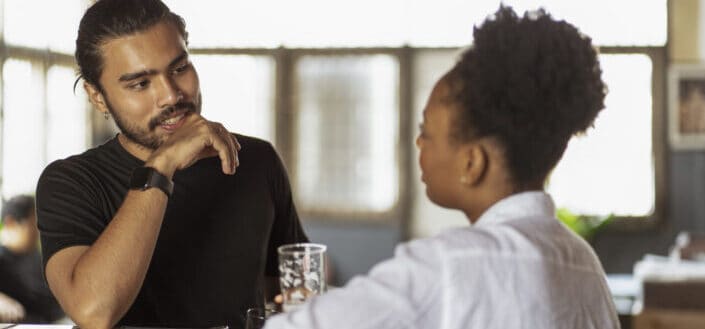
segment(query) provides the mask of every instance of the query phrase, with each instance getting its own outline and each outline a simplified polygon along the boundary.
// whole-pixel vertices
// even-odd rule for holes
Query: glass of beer
[[[286,312],[295,309],[311,297],[322,294],[327,290],[325,277],[326,269],[326,259],[325,255],[327,247],[325,245],[312,243],[297,243],[284,245],[278,248],[281,293],[283,298],[283,310]]]

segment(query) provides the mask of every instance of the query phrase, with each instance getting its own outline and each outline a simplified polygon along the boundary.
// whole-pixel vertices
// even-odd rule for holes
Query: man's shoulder
[[[258,171],[267,168],[278,168],[279,155],[271,143],[265,140],[255,137],[237,134],[234,134],[241,146],[241,150],[237,153],[240,160],[240,166],[238,170],[254,170]],[[249,166],[255,166],[252,168]]]
[[[40,182],[44,177],[50,177],[56,175],[61,175],[66,174],[84,170],[89,164],[88,157],[86,157],[84,153],[78,155],[74,155],[63,159],[59,159],[52,162],[47,165],[44,170],[40,178]]]
[[[40,185],[50,180],[60,179],[62,181],[66,179],[73,180],[79,177],[96,177],[101,176],[100,173],[113,170],[117,167],[122,167],[128,162],[115,152],[109,142],[87,150],[82,153],[56,160],[47,165],[40,176],[39,183]]]
[[[258,151],[269,153],[273,151],[273,147],[271,143],[265,140],[256,137],[238,134],[236,133],[232,133],[237,139],[243,149],[252,149]]]
[[[74,155],[61,159],[56,160],[52,162],[45,168],[44,173],[62,172],[80,170],[83,168],[90,167],[95,164],[95,159],[100,158],[101,151],[97,150],[102,147],[101,146],[87,150],[82,153]]]

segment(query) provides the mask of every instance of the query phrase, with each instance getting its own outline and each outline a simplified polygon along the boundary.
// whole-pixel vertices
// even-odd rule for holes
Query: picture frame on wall
[[[668,131],[671,148],[675,150],[705,150],[705,63],[700,64],[675,64],[670,67],[668,75]]]

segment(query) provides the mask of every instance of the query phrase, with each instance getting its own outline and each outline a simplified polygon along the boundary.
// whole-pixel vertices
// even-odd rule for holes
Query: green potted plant
[[[566,226],[587,241],[591,242],[595,234],[604,227],[614,220],[615,216],[612,214],[605,216],[598,216],[578,215],[565,208],[558,208],[556,212],[557,218]]]

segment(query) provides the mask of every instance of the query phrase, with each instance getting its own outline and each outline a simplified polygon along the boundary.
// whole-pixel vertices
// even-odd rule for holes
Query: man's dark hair
[[[456,107],[454,124],[450,136],[457,141],[466,141],[486,137],[494,138],[503,145],[506,163],[515,187],[522,188],[542,183],[548,174],[561,158],[572,135],[583,132],[592,125],[599,111],[603,109],[606,87],[601,79],[601,72],[596,49],[592,46],[590,38],[580,33],[575,27],[564,21],[556,21],[543,10],[525,13],[523,17],[518,17],[511,7],[501,6],[499,10],[479,27],[474,28],[474,44],[465,51],[447,77],[451,91],[448,100]]]
[[[99,82],[100,77],[104,68],[101,46],[111,40],[117,38],[146,30],[160,22],[170,22],[178,29],[184,40],[188,43],[188,35],[185,28],[185,22],[182,17],[174,13],[163,3],[159,0],[98,0],[87,10],[80,22],[76,44],[75,56],[79,69],[79,76],[102,92],[102,88]]]
[[[13,197],[6,201],[3,201],[3,204],[1,213],[0,222],[4,222],[6,216],[12,216],[16,221],[21,223],[28,219],[35,208],[35,202],[34,197],[27,195],[19,195],[14,197]]]

